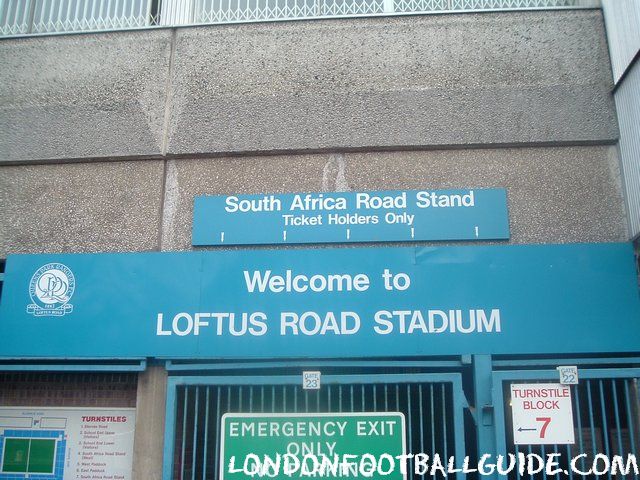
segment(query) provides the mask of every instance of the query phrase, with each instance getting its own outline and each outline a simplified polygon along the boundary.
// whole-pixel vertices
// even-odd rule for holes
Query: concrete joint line
[[[173,28],[171,33],[169,62],[166,82],[165,85],[165,102],[164,121],[162,135],[161,155],[165,158],[163,176],[163,180],[160,197],[160,210],[159,214],[161,221],[160,230],[158,233],[158,249],[163,250],[166,243],[166,236],[170,231],[173,226],[173,219],[175,215],[175,205],[177,202],[177,170],[175,164],[175,160],[170,160],[166,159],[169,139],[169,131],[172,107],[172,85],[176,44],[177,29]]]
[[[168,148],[169,138],[169,132],[172,109],[172,101],[173,95],[172,90],[173,82],[174,64],[176,49],[176,44],[177,28],[172,29],[170,44],[170,52],[167,78],[165,86],[165,105],[162,143],[161,148],[161,155],[166,156]]]
[[[173,235],[175,219],[178,207],[179,197],[178,172],[176,160],[166,160],[165,163],[164,189],[161,207],[161,217],[162,223],[159,244],[159,249],[163,251],[167,248],[169,241]]]

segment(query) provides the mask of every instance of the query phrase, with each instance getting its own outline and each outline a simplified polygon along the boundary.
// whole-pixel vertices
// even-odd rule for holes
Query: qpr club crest
[[[75,287],[75,279],[73,274],[69,268],[60,263],[50,263],[43,266],[36,271],[31,279],[29,287],[29,293],[33,303],[27,306],[27,312],[36,316],[62,316],[73,311],[73,304],[68,303],[74,293]]]

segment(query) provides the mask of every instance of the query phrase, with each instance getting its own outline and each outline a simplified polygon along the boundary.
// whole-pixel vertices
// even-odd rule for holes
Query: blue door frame
[[[505,402],[503,386],[504,381],[544,381],[559,382],[559,375],[557,370],[553,368],[544,370],[518,370],[492,371],[491,391],[494,421],[495,454],[505,456],[507,452],[506,421]],[[635,379],[640,378],[640,368],[585,368],[579,370],[579,381],[600,380],[599,398],[595,398],[592,405],[591,385],[589,382],[589,405],[583,405],[582,408],[588,408],[591,428],[593,428],[594,409],[600,408],[606,429],[607,425],[602,383],[603,380],[627,379]],[[574,389],[571,396],[574,403],[574,412],[575,425],[578,430],[577,442],[580,448],[584,449],[582,435],[582,427],[587,425],[582,424],[580,412],[580,400]],[[617,441],[622,447],[622,440],[620,430],[620,417],[624,415],[625,411],[619,411],[617,397],[614,406],[614,420],[618,424],[617,435]],[[622,404],[626,406],[626,415],[630,417],[631,399],[625,383],[625,398],[621,398]],[[608,456],[614,447],[609,445],[608,432],[603,432],[603,443],[605,447],[605,452]],[[629,425],[631,453],[636,453],[635,448],[634,427]],[[558,453],[558,447],[554,445],[547,447]],[[569,469],[569,480],[576,476]],[[569,456],[570,446],[563,446]],[[592,436],[593,450],[596,451],[596,446]],[[542,452],[544,452],[546,447],[542,446]],[[543,478],[547,479],[544,471]],[[618,394],[612,390],[614,396]],[[599,401],[599,406],[594,404]],[[567,364],[563,360],[561,364]],[[596,397],[595,390],[593,397]]]
[[[272,385],[301,385],[301,375],[248,376],[235,376],[169,376],[167,384],[167,393],[163,461],[163,480],[172,480],[174,465],[174,456],[177,415],[177,395],[179,387],[190,386],[249,386]],[[390,383],[415,384],[431,384],[438,383],[451,385],[453,394],[453,403],[452,407],[455,436],[455,458],[463,458],[465,454],[464,421],[464,411],[469,407],[462,386],[462,378],[461,373],[453,373],[393,374],[333,375],[322,375],[322,385],[364,385]],[[465,475],[461,472],[456,474],[457,480],[465,480]]]
[[[504,381],[544,381],[559,382],[556,366],[561,365],[578,365],[580,380],[628,379],[640,378],[640,368],[634,367],[640,363],[640,357],[612,358],[569,358],[513,360],[497,360],[488,355],[476,355],[461,362],[452,362],[446,365],[436,365],[437,368],[458,368],[470,364],[473,374],[474,408],[470,409],[462,385],[462,372],[389,374],[322,375],[323,385],[403,383],[410,384],[433,383],[447,383],[452,386],[453,396],[452,408],[455,425],[455,453],[457,465],[466,456],[464,410],[468,408],[475,422],[478,455],[489,454],[495,457],[507,454],[506,419],[503,388]],[[273,385],[301,385],[300,375],[240,375],[236,372],[227,376],[218,371],[230,369],[229,365],[218,364],[201,365],[211,371],[212,375],[188,376],[186,372],[195,371],[194,365],[168,365],[167,369],[170,374],[167,385],[163,470],[163,480],[171,480],[173,475],[178,388],[185,386],[250,386]],[[400,367],[404,362],[359,362],[340,362],[336,361],[326,365],[319,362],[313,362],[313,368],[321,370],[325,367]],[[428,368],[435,366],[424,362],[417,362],[414,367]],[[247,368],[247,364],[233,364],[231,370],[241,367]],[[461,472],[456,474],[458,480],[463,480],[466,476]],[[280,367],[293,366],[284,362]],[[616,412],[616,418],[624,413]],[[610,364],[612,368],[601,368]]]

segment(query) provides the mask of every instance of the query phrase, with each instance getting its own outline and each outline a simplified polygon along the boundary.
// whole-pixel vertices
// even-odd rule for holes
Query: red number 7
[[[536,421],[540,422],[544,422],[543,423],[540,434],[540,438],[545,438],[546,429],[551,421],[551,417],[538,417],[537,416]]]

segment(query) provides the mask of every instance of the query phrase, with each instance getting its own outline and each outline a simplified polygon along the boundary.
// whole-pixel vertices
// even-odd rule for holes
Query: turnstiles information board
[[[0,407],[0,477],[15,480],[38,478],[57,480],[131,480],[135,421],[135,409],[15,407]]]
[[[253,474],[258,478],[277,478],[288,479],[309,473],[315,469],[318,478],[342,478],[350,463],[357,464],[365,454],[379,460],[384,456],[393,458],[406,453],[404,413],[399,412],[366,412],[362,413],[297,413],[275,414],[229,413],[223,415],[221,425],[220,480],[244,480]],[[405,478],[400,469],[395,469],[383,478],[396,480]],[[390,466],[390,460],[381,469]]]

